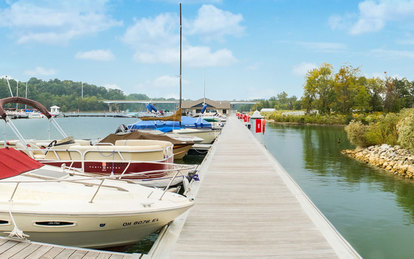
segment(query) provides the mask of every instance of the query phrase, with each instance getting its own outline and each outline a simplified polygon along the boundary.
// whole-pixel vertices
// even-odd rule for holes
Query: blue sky
[[[235,100],[272,97],[283,91],[301,97],[306,71],[326,62],[332,64],[336,72],[343,64],[361,68],[361,75],[383,77],[385,71],[391,76],[405,77],[414,81],[414,0],[368,0],[364,1],[342,0],[183,0],[183,97],[193,99],[202,98],[204,81],[206,86],[206,97],[217,100]],[[144,93],[151,97],[178,97],[179,73],[179,0],[78,0],[64,1],[42,0],[7,0],[0,2],[0,73],[22,81],[35,77],[46,80],[53,79],[81,81],[110,88],[118,88],[127,93]]]

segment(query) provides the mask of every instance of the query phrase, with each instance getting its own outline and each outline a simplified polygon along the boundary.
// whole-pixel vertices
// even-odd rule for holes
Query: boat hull
[[[95,248],[113,247],[131,244],[135,243],[161,228],[189,208],[187,207],[170,210],[162,211],[154,213],[121,214],[111,215],[102,215],[98,214],[86,215],[56,215],[13,213],[13,216],[19,229],[23,230],[24,234],[29,235],[28,239],[32,241],[42,242],[68,246]],[[6,236],[6,232],[10,232],[13,227],[11,223],[6,225],[0,225],[0,236]],[[9,213],[4,211],[0,213],[0,219],[10,219]],[[74,224],[66,226],[53,225],[53,222],[69,222]],[[51,225],[38,225],[39,222],[52,222]]]
[[[190,144],[188,145],[174,145],[173,151],[174,153],[174,160],[178,160],[183,159],[185,155],[186,155],[193,145],[194,144]]]
[[[220,131],[216,130],[205,130],[199,129],[201,130],[195,129],[183,129],[181,130],[174,130],[173,133],[176,133],[182,135],[189,135],[198,137],[203,139],[203,141],[198,144],[209,144],[213,143],[217,136],[219,135]]]

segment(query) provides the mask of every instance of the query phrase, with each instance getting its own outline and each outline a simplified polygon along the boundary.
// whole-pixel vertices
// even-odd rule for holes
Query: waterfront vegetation
[[[317,68],[310,70],[305,77],[303,97],[299,100],[294,96],[289,98],[284,91],[275,97],[258,102],[253,109],[270,108],[275,108],[275,112],[266,112],[262,114],[266,119],[281,123],[336,125],[347,125],[345,129],[351,143],[359,147],[366,147],[376,145],[387,144],[393,146],[398,145],[414,153],[414,107],[414,81],[410,82],[405,78],[390,77],[385,74],[385,80],[377,77],[369,78],[362,76],[359,68],[355,68],[349,65],[342,66],[337,73],[334,73],[332,65],[324,63]]]
[[[61,107],[61,111],[65,112],[70,111],[107,111],[109,106],[102,101],[107,100],[151,100],[147,95],[134,93],[126,96],[121,89],[113,89],[86,83],[78,82],[67,80],[62,81],[57,79],[46,81],[35,78],[31,78],[27,83],[27,97],[39,102],[48,108],[54,105]],[[12,90],[13,96],[18,95],[25,98],[26,92],[26,82],[18,82],[9,78],[9,83]],[[145,104],[118,104],[114,110],[145,110]],[[11,97],[6,78],[4,78],[0,80],[0,98]],[[175,104],[164,104],[159,107],[161,109],[175,109]],[[156,98],[155,100],[167,100],[164,98]]]
[[[414,108],[409,109],[404,109],[398,113],[391,113],[380,115],[374,119],[361,121],[355,120],[351,121],[345,128],[350,142],[355,145],[361,147],[366,147],[374,145],[387,144],[394,146],[395,145],[399,145],[408,150],[414,151]]]

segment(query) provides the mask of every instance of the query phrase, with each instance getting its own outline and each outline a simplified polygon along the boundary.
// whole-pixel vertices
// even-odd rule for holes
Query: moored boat
[[[153,131],[136,131],[132,132],[120,132],[115,134],[111,134],[100,140],[100,143],[109,143],[114,144],[118,140],[144,139],[147,140],[159,140],[171,142],[173,145],[174,160],[182,159],[186,155],[188,151],[196,142],[198,143],[202,141],[202,139],[196,140],[193,138],[179,138],[163,134],[152,133]]]
[[[81,175],[74,171],[67,169],[44,165],[11,148],[0,149],[0,235],[5,236],[8,231],[11,237],[22,238],[26,237],[33,241],[52,243],[73,246],[98,248],[125,245],[134,243],[168,223],[191,207],[193,202],[185,197],[177,194],[146,187],[120,180],[113,180],[106,177],[93,177]]]

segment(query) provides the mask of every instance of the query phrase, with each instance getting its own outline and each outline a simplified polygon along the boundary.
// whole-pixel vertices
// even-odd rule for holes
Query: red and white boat
[[[6,236],[23,239],[27,238],[32,241],[51,243],[62,245],[97,248],[119,246],[133,244],[161,228],[189,209],[194,204],[193,200],[178,194],[130,183],[124,180],[115,180],[105,176],[96,177],[64,168],[44,165],[11,148],[0,149],[0,236]]]
[[[78,169],[83,172],[101,175],[110,175],[116,178],[129,179],[143,184],[159,187],[171,186],[182,182],[185,177],[191,169],[190,166],[173,164],[174,159],[173,144],[167,141],[151,140],[117,140],[115,144],[109,143],[100,143],[93,145],[89,141],[83,140],[75,140],[67,135],[43,105],[35,101],[19,97],[11,97],[0,99],[0,115],[11,128],[19,140],[3,142],[5,146],[10,146],[22,151],[34,159],[44,164],[56,166],[60,166],[64,165],[70,168]],[[4,111],[3,105],[9,103],[22,103],[36,108],[44,114],[61,134],[64,139],[51,141],[43,140],[25,140]]]

